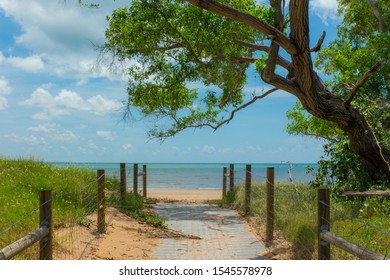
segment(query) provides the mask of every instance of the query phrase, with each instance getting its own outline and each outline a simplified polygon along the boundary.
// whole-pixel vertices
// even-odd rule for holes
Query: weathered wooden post
[[[126,176],[126,163],[120,163],[120,173],[121,191],[121,199],[124,201],[126,198],[127,187]]]
[[[267,194],[266,203],[266,207],[267,211],[266,216],[266,243],[267,245],[272,244],[273,240],[274,230],[274,169],[273,167],[269,167],[266,171],[267,176],[266,187],[266,196]]]
[[[226,196],[227,179],[227,168],[225,167],[223,167],[223,175],[222,190],[222,198],[224,199]]]
[[[319,188],[318,191],[318,260],[330,260],[330,243],[326,241],[321,239],[321,232],[325,231],[330,232],[330,190],[327,188]]]
[[[138,164],[134,164],[133,169],[133,190],[134,194],[137,194],[138,192]]]
[[[250,211],[251,195],[251,166],[252,165],[248,164],[246,166],[246,170],[245,189],[245,215],[249,215]]]
[[[52,260],[52,203],[52,195],[51,190],[41,190],[40,193],[40,227],[46,227],[49,229],[49,233],[44,237],[40,241],[40,260]]]
[[[142,172],[143,180],[143,197],[146,198],[147,198],[147,166],[145,165],[143,165],[143,174]]]
[[[98,195],[97,224],[97,229],[98,233],[105,233],[106,229],[105,216],[105,171],[103,170],[97,170],[98,186]]]
[[[234,189],[234,164],[230,164],[230,169],[229,167],[230,171],[229,177],[230,183],[230,189],[228,190],[233,191]]]

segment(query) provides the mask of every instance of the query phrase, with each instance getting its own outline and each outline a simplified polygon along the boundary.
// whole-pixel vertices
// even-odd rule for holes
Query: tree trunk
[[[350,148],[352,152],[360,156],[370,171],[376,170],[376,174],[383,172],[390,179],[390,154],[389,150],[380,147],[372,129],[362,114],[348,105],[340,98],[328,91],[316,74],[313,69],[310,52],[309,40],[308,36],[309,32],[308,21],[308,0],[290,0],[291,31],[290,38],[296,44],[298,51],[298,55],[292,55],[292,65],[290,73],[298,87],[300,88],[301,94],[296,95],[306,110],[313,115],[322,119],[334,122],[349,136]]]

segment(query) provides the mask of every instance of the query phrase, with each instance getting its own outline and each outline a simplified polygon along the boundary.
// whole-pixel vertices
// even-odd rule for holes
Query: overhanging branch
[[[316,45],[311,49],[310,48],[310,52],[318,52],[321,48],[326,35],[326,33],[324,30]]]
[[[278,54],[279,50],[279,45],[278,45],[272,41],[268,58],[266,64],[266,65],[262,73],[262,78],[264,82],[269,83],[272,81],[274,74],[277,61]]]
[[[377,19],[379,23],[379,30],[382,32],[386,31],[385,30],[385,22],[376,5],[374,1],[372,0],[367,0],[367,1],[371,7],[373,11],[373,12]]]
[[[272,36],[275,42],[277,43],[290,54],[297,54],[297,49],[293,42],[284,34],[276,28],[254,16],[245,12],[238,10],[234,8],[217,2],[213,0],[184,0],[193,5],[230,19],[241,23],[251,27],[257,30],[263,34],[267,36]]]
[[[348,98],[343,103],[345,107],[349,107],[353,99],[360,88],[366,83],[369,78],[379,70],[382,64],[379,62],[378,62],[366,72],[361,79],[352,89],[349,94]]]
[[[194,128],[209,127],[215,130],[216,130],[221,127],[221,126],[230,122],[234,117],[237,112],[249,106],[254,103],[258,100],[264,98],[270,94],[278,90],[278,88],[274,88],[270,90],[259,96],[255,96],[253,99],[237,108],[232,111],[229,117],[216,125],[214,125],[207,123],[203,124],[191,125],[187,126],[187,128]]]
[[[267,53],[271,52],[270,51],[270,47],[265,45],[261,45],[250,43],[240,40],[234,40],[234,43],[241,45],[241,46],[245,46],[254,50],[263,51]],[[290,62],[282,57],[278,55],[276,63],[280,66],[286,69],[288,69],[290,64]]]
[[[232,88],[229,95],[221,102],[221,107],[225,106],[226,103],[230,101],[231,97],[231,95],[235,93],[237,89],[240,78],[250,65],[250,61],[246,61],[244,64],[236,74],[234,78],[234,82],[233,83]],[[253,50],[249,48],[248,55],[251,58],[253,54]]]

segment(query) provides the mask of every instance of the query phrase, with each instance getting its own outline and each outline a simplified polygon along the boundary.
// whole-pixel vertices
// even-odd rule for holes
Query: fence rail
[[[389,260],[389,258],[387,258],[383,255],[376,252],[371,251],[366,248],[353,243],[328,231],[322,231],[320,234],[320,239],[330,244],[332,244],[345,251],[361,259],[368,260]]]
[[[43,226],[32,232],[20,239],[0,250],[0,260],[8,260],[30,247],[34,244],[42,239],[47,236],[48,236],[49,232],[49,228],[45,226]]]
[[[51,190],[44,190],[40,192],[40,227],[27,235],[7,246],[0,251],[0,260],[8,260],[30,247],[34,244],[39,241],[40,243],[40,260],[52,260],[52,217],[51,194]]]
[[[342,194],[345,196],[361,197],[364,196],[364,197],[371,196],[390,196],[390,191],[372,190],[369,191],[361,192],[348,191]]]
[[[350,241],[331,233],[330,228],[330,190],[326,188],[318,189],[318,258],[322,260],[329,260],[331,257],[330,244],[332,244],[343,250],[348,252],[357,257],[361,259],[372,260],[389,260],[385,256],[367,249]]]

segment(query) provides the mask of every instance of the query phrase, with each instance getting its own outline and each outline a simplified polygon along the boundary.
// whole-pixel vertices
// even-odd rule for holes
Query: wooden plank
[[[229,169],[229,174],[230,184],[229,188],[231,188],[228,190],[233,191],[234,189],[234,164],[230,164]]]
[[[252,165],[248,164],[246,166],[246,170],[245,189],[245,215],[249,215],[250,213],[251,207],[250,209],[251,197],[251,174],[252,176],[251,169],[252,171],[251,166]]]
[[[146,198],[147,198],[147,165],[143,165],[143,170],[142,174],[143,180],[143,197]]]
[[[222,198],[225,198],[226,194],[227,182],[227,167],[223,167],[223,180],[222,187],[223,185],[222,190]]]
[[[330,190],[326,188],[319,188],[318,191],[318,230],[317,228],[318,235],[318,260],[329,260],[331,256],[330,247],[330,243],[325,241],[321,237],[321,232],[330,230]]]
[[[106,232],[105,213],[105,170],[97,170],[98,184],[98,195],[97,216],[97,230],[99,234],[104,233]]]
[[[266,169],[267,182],[266,180],[266,236],[266,245],[270,245],[273,243],[274,229],[274,167],[270,167]]]
[[[40,239],[40,260],[52,260],[53,253],[52,246],[53,240],[52,235],[52,197],[51,190],[41,190],[40,193],[40,227],[48,227],[49,231],[46,237]]]
[[[383,190],[385,191],[379,190],[370,190],[372,191],[358,192],[352,191],[348,191],[343,193],[344,196],[379,196],[390,196],[390,190]]]
[[[367,260],[388,260],[390,259],[385,257],[385,256],[375,252],[371,251],[366,248],[359,245],[353,243],[343,238],[331,233],[327,231],[323,231],[320,235],[321,239],[330,243],[360,258],[360,259]]]
[[[133,166],[133,193],[136,194],[138,193],[138,175],[139,177],[138,170],[138,164],[135,163]]]
[[[10,259],[21,252],[25,250],[48,235],[50,231],[49,228],[44,226],[39,228],[33,232],[30,233],[24,237],[20,239],[9,245],[1,250],[0,251],[0,260],[8,260]]]
[[[126,200],[127,185],[126,176],[126,163],[120,163],[120,173],[121,191],[121,198],[123,201]]]

